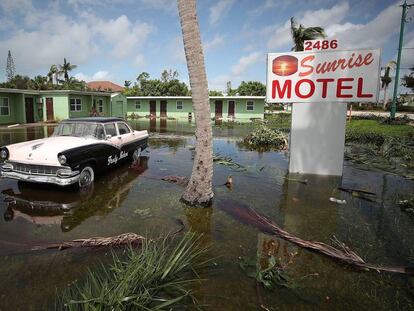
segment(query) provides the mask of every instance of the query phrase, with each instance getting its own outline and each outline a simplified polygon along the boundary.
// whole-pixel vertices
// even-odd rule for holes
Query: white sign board
[[[380,83],[380,49],[364,49],[351,51],[338,51],[332,50],[305,52],[277,53],[269,53],[267,64],[267,94],[266,99],[267,103],[290,103],[313,102],[377,102]]]
[[[346,115],[347,105],[335,103],[294,103],[292,110],[292,120],[289,151],[290,156],[289,161],[289,173],[313,174],[341,176],[343,167]]]

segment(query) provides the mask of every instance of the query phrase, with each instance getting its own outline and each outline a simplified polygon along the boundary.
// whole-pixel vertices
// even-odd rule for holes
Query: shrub
[[[56,309],[69,310],[169,310],[176,306],[180,310],[185,304],[192,304],[196,302],[191,286],[200,280],[194,269],[199,268],[205,264],[201,258],[205,253],[206,249],[200,246],[199,239],[191,234],[186,234],[174,247],[169,237],[156,241],[145,240],[140,251],[131,247],[126,250],[126,259],[113,254],[113,263],[109,266],[102,265],[101,269],[89,272],[86,280],[68,287],[58,299]]]
[[[287,136],[281,131],[269,128],[265,125],[260,125],[244,138],[244,144],[250,148],[255,149],[261,149],[270,150],[272,149],[277,150],[281,150],[286,148],[288,144],[287,140]]]

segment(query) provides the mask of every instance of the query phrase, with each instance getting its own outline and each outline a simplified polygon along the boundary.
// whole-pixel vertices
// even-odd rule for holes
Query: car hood
[[[9,161],[23,163],[41,165],[45,165],[60,166],[60,163],[58,162],[57,155],[61,152],[72,148],[84,146],[99,142],[96,139],[79,137],[65,136],[54,136],[52,137],[30,141],[7,146],[10,154]]]

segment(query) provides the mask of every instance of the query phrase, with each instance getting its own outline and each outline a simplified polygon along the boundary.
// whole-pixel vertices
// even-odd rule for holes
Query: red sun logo
[[[293,74],[297,72],[298,70],[298,60],[296,57],[288,55],[283,55],[274,59],[272,63],[272,72],[277,75],[280,76],[288,76]]]

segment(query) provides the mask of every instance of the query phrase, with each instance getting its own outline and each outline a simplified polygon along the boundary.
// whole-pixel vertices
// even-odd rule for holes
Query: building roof
[[[31,95],[52,94],[69,94],[88,95],[105,96],[109,96],[112,94],[109,92],[88,91],[74,90],[34,90],[20,89],[4,88],[0,88],[0,93],[2,92],[7,93],[11,93],[26,94]]]
[[[91,81],[86,83],[86,85],[90,88],[94,90],[110,90],[114,92],[119,92],[123,91],[124,88],[121,86],[114,83],[110,81]]]
[[[127,96],[126,95],[127,99],[192,99],[192,97],[190,96]],[[220,99],[224,100],[239,99],[265,99],[265,96],[209,96],[210,99]]]
[[[63,120],[62,122],[82,122],[101,123],[114,122],[121,121],[125,121],[121,118],[115,117],[84,117],[82,118],[72,118]]]

